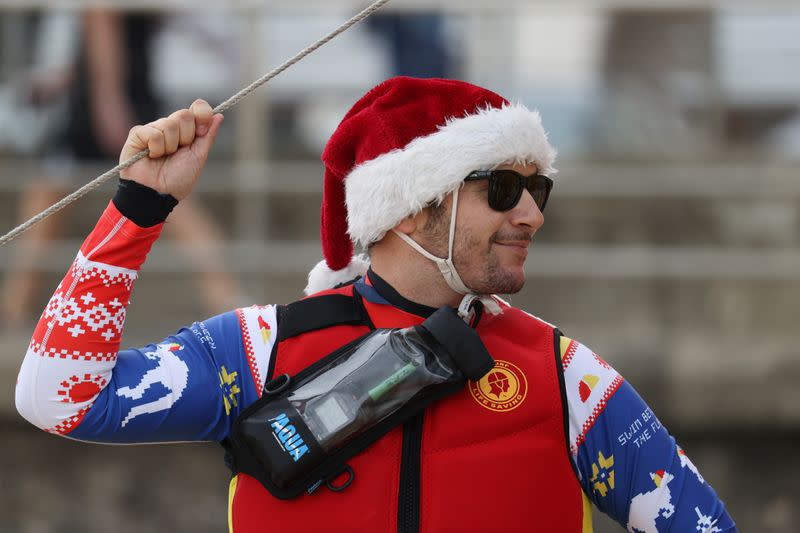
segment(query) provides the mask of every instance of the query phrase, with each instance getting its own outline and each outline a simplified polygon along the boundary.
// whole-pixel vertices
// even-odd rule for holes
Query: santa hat
[[[323,151],[322,160],[325,165],[323,197],[321,211],[321,237],[324,260],[311,271],[305,293],[309,294],[332,287],[364,273],[369,265],[367,257],[353,255],[354,243],[364,248],[378,241],[404,218],[416,214],[433,202],[440,203],[446,195],[460,186],[466,176],[474,170],[488,170],[507,163],[535,163],[542,174],[554,174],[555,150],[548,142],[539,114],[483,88],[458,80],[394,77],[378,85],[361,98],[344,117]]]

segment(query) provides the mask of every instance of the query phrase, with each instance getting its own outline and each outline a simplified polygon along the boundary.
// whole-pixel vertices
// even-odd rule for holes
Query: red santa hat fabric
[[[351,108],[329,140],[321,156],[325,167],[323,197],[321,212],[321,237],[324,260],[311,271],[305,293],[310,294],[349,280],[367,270],[368,259],[353,256],[354,243],[364,248],[379,240],[405,217],[416,214],[432,202],[441,202],[446,195],[457,188],[472,170],[486,170],[508,163],[535,163],[542,174],[554,174],[555,151],[548,141],[538,113],[520,104],[513,104],[492,91],[459,80],[394,77],[373,88]]]

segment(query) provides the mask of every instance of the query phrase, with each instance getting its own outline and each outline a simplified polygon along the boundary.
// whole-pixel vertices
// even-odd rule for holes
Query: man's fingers
[[[167,117],[159,119],[148,124],[131,128],[125,146],[122,151],[120,161],[124,161],[145,148],[149,150],[149,157],[153,159],[173,154],[182,146],[193,146],[193,151],[201,157],[206,157],[214,141],[213,137],[196,146],[197,142],[208,133],[210,128],[214,127],[214,137],[222,120],[222,115],[214,115],[212,108],[206,101],[198,99],[187,109],[178,110]]]
[[[165,141],[164,134],[161,130],[157,128],[151,123],[143,127],[144,129],[143,135],[145,135],[147,139],[147,147],[149,150],[149,157],[152,159],[162,157],[165,153]]]
[[[171,118],[162,118],[150,123],[154,128],[162,132],[164,139],[164,155],[169,155],[175,152],[179,146],[179,141],[180,129],[178,121]]]
[[[193,113],[187,109],[182,109],[171,114],[168,118],[177,121],[179,128],[179,146],[187,146],[191,144],[195,136],[195,119]]]
[[[197,136],[202,136],[206,134],[210,126],[213,115],[213,111],[210,105],[205,101],[201,99],[197,99],[190,107],[190,111],[194,114],[195,120],[195,128]]]
[[[148,137],[146,134],[146,126],[137,125],[131,128],[128,135],[128,139],[122,153],[130,152],[131,156],[136,153],[147,148],[148,142]]]
[[[216,136],[225,117],[221,114],[216,114],[211,117],[210,124],[206,135],[197,138],[192,146],[192,150],[201,161],[205,161],[214,143]]]

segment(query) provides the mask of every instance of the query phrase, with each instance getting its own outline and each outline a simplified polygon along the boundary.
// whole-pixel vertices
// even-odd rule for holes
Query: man
[[[349,460],[352,474],[344,491],[320,489],[288,501],[274,498],[255,478],[240,472],[234,455],[230,502],[230,529],[236,532],[273,530],[400,531],[591,531],[591,502],[631,531],[729,531],[736,530],[721,501],[638,395],[605,361],[552,326],[505,303],[493,294],[518,292],[524,284],[524,263],[550,193],[555,152],[548,142],[538,114],[482,88],[459,81],[399,77],[380,84],[355,104],[326,145],[321,235],[325,260],[310,272],[307,299],[285,306],[252,306],[199,322],[156,345],[117,352],[132,283],[171,208],[189,195],[201,171],[222,120],[203,100],[150,124],[133,128],[120,156],[122,160],[147,147],[151,155],[123,172],[120,188],[45,310],[22,366],[15,399],[22,415],[44,430],[79,439],[109,442],[212,440],[228,444],[233,420],[260,396],[266,382],[284,374],[293,375],[373,328],[401,328],[417,325],[441,306],[458,307],[496,361],[493,369],[452,396],[438,401]],[[352,317],[334,315],[321,320],[315,304],[332,295],[356,310]],[[353,255],[353,242],[368,250],[368,257]],[[326,479],[329,489],[342,488],[336,479]]]

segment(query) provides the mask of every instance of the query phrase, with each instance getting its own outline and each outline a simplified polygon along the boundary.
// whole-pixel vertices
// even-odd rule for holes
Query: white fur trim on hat
[[[520,104],[510,104],[500,108],[485,108],[465,117],[450,119],[434,133],[415,139],[403,148],[383,154],[354,168],[345,179],[346,201],[348,217],[348,233],[354,242],[364,247],[379,240],[405,217],[416,214],[432,202],[441,202],[445,195],[456,189],[471,171],[491,169],[503,164],[520,163],[535,163],[542,174],[552,175],[557,171],[552,167],[557,152],[549,143],[538,113]]]
[[[357,277],[365,274],[370,264],[368,257],[361,255],[356,255],[352,259],[348,266],[343,269],[336,271],[330,269],[325,260],[318,262],[308,275],[308,283],[304,291],[306,295],[310,295],[320,291],[332,288],[341,283],[349,281]]]

